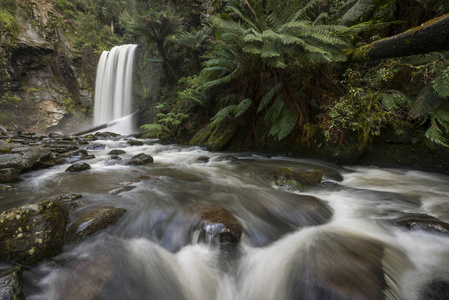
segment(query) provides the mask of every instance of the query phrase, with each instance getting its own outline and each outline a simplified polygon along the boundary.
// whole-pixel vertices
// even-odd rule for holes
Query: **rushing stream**
[[[324,161],[260,155],[249,153],[212,153],[197,147],[186,147],[148,142],[142,146],[129,146],[125,140],[103,140],[96,143],[106,144],[106,149],[88,151],[97,157],[87,161],[93,169],[78,173],[63,172],[69,164],[25,174],[14,190],[3,192],[0,211],[29,202],[71,193],[82,194],[88,202],[73,212],[74,216],[95,208],[109,206],[123,207],[128,211],[117,224],[77,244],[66,245],[61,255],[24,271],[26,299],[132,299],[241,300],[326,299],[420,299],[421,290],[433,280],[449,280],[449,238],[442,235],[420,231],[411,231],[392,225],[391,220],[409,212],[427,213],[449,222],[449,176],[406,170],[359,167],[342,168]],[[243,226],[243,236],[238,244],[202,241],[192,227],[195,221],[194,210],[200,206],[219,206],[231,212]],[[281,167],[289,167],[299,171],[322,169],[324,173],[323,182],[318,186],[299,192],[277,190],[270,178],[271,174]],[[154,163],[146,166],[127,165],[122,162],[141,152],[154,156]],[[121,160],[111,160],[107,153],[112,149],[126,150]]]

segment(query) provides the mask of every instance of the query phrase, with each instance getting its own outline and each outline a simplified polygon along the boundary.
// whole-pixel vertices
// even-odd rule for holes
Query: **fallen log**
[[[79,136],[84,135],[90,133],[116,125],[120,124],[124,119],[131,118],[135,117],[140,111],[139,109],[131,114],[112,121],[97,125],[89,129],[79,132],[72,134],[75,136]]]
[[[359,62],[376,60],[381,59],[407,56],[449,50],[449,13],[442,16],[431,20],[419,26],[415,27],[397,35],[382,39],[356,49],[348,53],[348,62]]]

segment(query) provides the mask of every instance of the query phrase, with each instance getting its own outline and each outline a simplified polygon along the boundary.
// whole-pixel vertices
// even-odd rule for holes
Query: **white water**
[[[108,51],[103,52],[98,63],[95,90],[94,121],[94,125],[98,125],[122,118],[133,113],[132,84],[133,69],[134,63],[134,54],[138,45],[125,45],[117,46]],[[135,131],[134,125],[131,118],[125,118],[118,125],[108,128],[108,131],[124,134],[129,134]]]
[[[5,200],[32,201],[68,193],[81,193],[91,201],[72,213],[77,214],[100,207],[117,206],[126,208],[127,212],[118,224],[78,244],[65,246],[62,255],[25,271],[27,299],[126,299],[207,300],[388,299],[420,300],[423,288],[433,280],[449,280],[449,237],[422,231],[409,231],[393,225],[388,221],[407,212],[427,213],[449,222],[449,177],[444,175],[395,169],[353,168],[349,171],[323,161],[276,157],[270,158],[244,153],[233,155],[239,158],[239,162],[219,161],[220,153],[211,153],[197,147],[185,147],[149,143],[142,146],[130,146],[123,140],[95,141],[105,144],[107,149],[88,151],[97,158],[87,161],[93,169],[77,174],[63,172],[67,165],[30,173],[17,185],[17,189],[4,194]],[[245,229],[239,246],[222,248],[206,243],[195,243],[198,239],[193,231],[189,206],[198,204],[220,206],[233,213]],[[326,184],[304,192],[287,192],[275,190],[269,176],[275,169],[286,166],[302,171],[323,168]],[[146,166],[130,166],[123,162],[141,152],[154,156],[154,163]],[[322,223],[319,208],[321,202],[332,207],[333,215]],[[121,161],[111,160],[107,154],[112,148],[125,150]],[[345,179],[337,184],[330,179],[335,172],[342,173]],[[210,157],[209,163],[196,163],[200,156]]]

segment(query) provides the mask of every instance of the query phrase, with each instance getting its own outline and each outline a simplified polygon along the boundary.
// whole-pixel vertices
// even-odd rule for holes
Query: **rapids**
[[[392,225],[390,221],[406,212],[427,213],[449,222],[449,176],[408,170],[367,167],[340,167],[324,161],[242,153],[211,153],[200,148],[161,144],[156,141],[145,141],[144,146],[129,146],[124,139],[95,141],[107,145],[104,150],[88,150],[97,157],[87,161],[93,169],[79,173],[65,173],[68,164],[25,174],[13,190],[1,192],[0,211],[29,202],[71,193],[82,194],[89,202],[75,211],[75,215],[98,207],[113,206],[127,208],[127,213],[117,224],[78,244],[66,245],[61,255],[24,271],[26,299],[139,299],[234,300],[347,299],[419,299],[423,289],[433,280],[449,280],[449,237],[420,231],[409,231]],[[243,226],[244,232],[239,245],[201,242],[191,229],[195,221],[190,212],[197,205],[221,206],[231,212]],[[281,167],[289,167],[299,171],[322,169],[324,173],[323,182],[318,186],[299,192],[277,190],[270,179],[271,173]],[[122,162],[141,152],[154,156],[154,163],[146,166],[127,165]],[[123,161],[110,159],[107,153],[113,149],[124,149]],[[231,155],[239,159],[230,161],[226,155]],[[208,163],[197,159],[209,157]]]

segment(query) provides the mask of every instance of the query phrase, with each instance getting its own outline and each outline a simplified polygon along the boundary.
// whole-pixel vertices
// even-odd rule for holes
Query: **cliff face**
[[[17,0],[10,10],[2,9],[0,15],[0,124],[11,129],[16,129],[40,132],[62,130],[68,132],[72,131],[71,127],[82,127],[90,124],[86,117],[93,108],[93,91],[98,54],[77,47],[75,38],[76,32],[72,25],[73,19],[66,18],[56,10],[50,1],[44,0]]]

